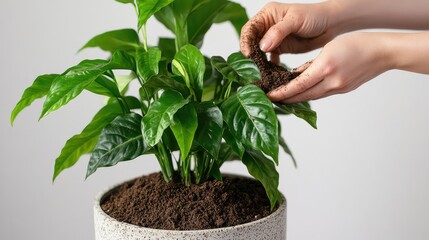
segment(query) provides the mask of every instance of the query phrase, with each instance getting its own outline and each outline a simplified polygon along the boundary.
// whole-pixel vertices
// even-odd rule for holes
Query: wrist
[[[340,0],[329,0],[325,2],[330,18],[330,28],[337,32],[338,35],[344,33],[362,29],[369,28],[371,24],[371,10],[366,6],[365,1],[353,1],[348,0],[344,1]]]

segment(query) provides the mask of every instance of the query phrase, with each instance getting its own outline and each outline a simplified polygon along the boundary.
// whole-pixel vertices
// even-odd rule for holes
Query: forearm
[[[389,63],[389,69],[397,69],[421,73],[425,74],[429,74],[429,32],[421,32],[417,33],[390,33],[386,40],[386,59]]]
[[[332,7],[336,13],[332,18],[332,25],[337,28],[340,33],[361,29],[376,28],[412,29],[419,30],[429,30],[429,0],[412,0],[408,1],[394,0],[331,0],[327,2]]]

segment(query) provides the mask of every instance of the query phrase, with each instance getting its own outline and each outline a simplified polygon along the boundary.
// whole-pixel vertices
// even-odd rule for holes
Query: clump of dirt
[[[110,194],[101,204],[101,208],[109,215],[117,220],[148,228],[175,230],[191,230],[208,229],[232,226],[257,220],[270,214],[270,204],[263,187],[258,181],[252,179],[229,176],[224,176],[223,181],[212,180],[196,185],[185,187],[177,176],[170,182],[165,182],[161,173],[156,173],[141,177],[133,181],[123,184]]]
[[[266,54],[260,49],[257,41],[250,42],[251,51],[249,57],[255,62],[259,69],[262,77],[262,80],[255,83],[258,86],[266,93],[283,85],[287,83],[301,74],[301,72],[293,71],[289,71],[285,68],[274,63],[268,60]]]

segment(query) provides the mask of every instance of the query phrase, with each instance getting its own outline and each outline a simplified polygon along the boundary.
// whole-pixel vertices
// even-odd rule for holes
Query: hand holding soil
[[[387,33],[367,32],[348,33],[357,30],[368,28],[388,28],[429,30],[429,16],[426,10],[429,6],[429,1],[414,1],[407,3],[396,1],[380,0],[375,4],[368,0],[332,0],[314,4],[297,4],[269,3],[250,20],[242,29],[240,44],[242,53],[255,61],[260,69],[263,79],[260,86],[264,91],[268,92],[268,97],[274,102],[292,103],[313,100],[336,94],[345,93],[355,89],[361,85],[387,70],[396,69],[429,74],[429,64],[427,60],[429,53],[429,32],[403,33]],[[316,49],[323,46],[323,51],[309,64],[305,64],[290,72],[274,64],[279,62],[279,54],[286,53],[301,53]],[[264,52],[271,52],[271,62],[267,61]],[[343,36],[335,38],[343,33],[347,33]]]

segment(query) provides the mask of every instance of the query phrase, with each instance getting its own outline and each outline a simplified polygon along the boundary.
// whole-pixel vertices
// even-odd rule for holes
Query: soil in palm
[[[122,185],[101,203],[102,209],[109,215],[117,220],[149,228],[173,230],[191,230],[208,229],[232,226],[257,220],[270,214],[270,205],[263,186],[253,179],[225,176],[222,182],[217,180],[208,181],[197,185],[185,187],[176,176],[173,181],[165,182],[161,173],[156,173],[142,177]]]
[[[286,84],[293,79],[300,75],[301,72],[289,71],[285,68],[274,63],[268,60],[266,55],[259,47],[258,41],[254,41],[250,43],[251,48],[251,52],[249,57],[255,62],[259,69],[263,80],[255,83],[266,93],[283,85]]]

